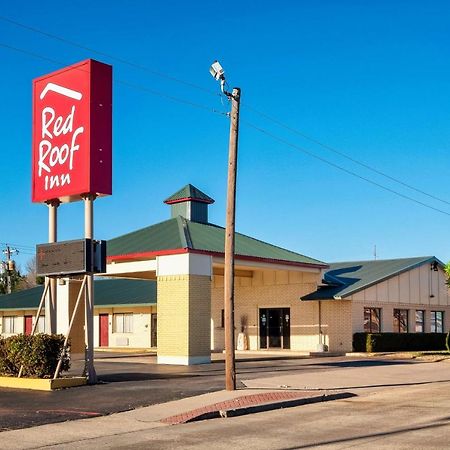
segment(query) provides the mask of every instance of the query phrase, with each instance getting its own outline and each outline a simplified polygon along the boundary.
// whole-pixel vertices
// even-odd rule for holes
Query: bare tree
[[[38,277],[36,271],[36,256],[33,256],[33,257],[29,259],[25,265],[25,273],[26,271],[25,279],[26,287],[29,288],[35,286],[39,284],[43,284],[43,277]]]

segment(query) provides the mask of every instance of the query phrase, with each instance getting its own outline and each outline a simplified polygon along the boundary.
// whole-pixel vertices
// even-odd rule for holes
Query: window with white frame
[[[434,333],[443,333],[444,331],[443,322],[444,324],[444,312],[442,311],[431,311],[431,320],[430,318],[431,332]]]
[[[16,332],[17,328],[16,320],[16,316],[4,316],[3,319],[3,333],[6,334],[12,334]]]
[[[113,313],[114,332],[117,333],[132,333],[133,331],[133,313],[115,313],[114,315]]]
[[[423,310],[416,310],[415,313],[415,332],[420,333],[424,332],[425,330],[425,311]]]

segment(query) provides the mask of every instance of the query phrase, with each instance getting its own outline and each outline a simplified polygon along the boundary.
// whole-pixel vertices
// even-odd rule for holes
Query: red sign
[[[33,80],[33,133],[32,156],[32,202],[44,202],[57,199],[63,202],[79,201],[85,194],[111,195],[112,191],[112,67],[90,59]]]

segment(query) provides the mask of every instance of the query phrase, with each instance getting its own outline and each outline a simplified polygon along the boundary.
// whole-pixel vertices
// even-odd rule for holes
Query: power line
[[[16,248],[21,249],[29,250],[33,250],[36,248],[33,246],[26,245],[11,243],[12,242],[5,243],[7,242],[0,242],[0,246],[5,246],[10,245]]]
[[[450,205],[449,201],[427,192],[375,168],[368,164],[358,160],[339,150],[314,138],[303,132],[282,122],[279,120],[243,102],[243,106],[268,120],[285,129],[302,137],[307,140],[344,158],[391,181],[437,201]],[[0,16],[0,20],[14,25],[27,30],[67,44],[111,59],[146,72],[208,93],[214,95],[221,95],[203,87],[188,81],[174,77],[165,73],[161,72],[108,53],[99,51],[95,49],[65,38],[19,22],[10,18],[4,16]],[[187,100],[182,100],[167,94],[162,93],[126,82],[121,83],[157,96],[164,97],[170,100],[190,105],[202,109],[210,109],[207,107],[196,104]],[[225,114],[213,109],[212,112],[221,114]]]
[[[241,123],[256,130],[261,133],[266,135],[277,141],[308,155],[326,164],[346,173],[396,195],[415,203],[440,213],[450,216],[450,213],[427,204],[414,198],[404,194],[358,174],[314,153],[288,141],[262,128],[241,119]]]
[[[68,39],[62,37],[16,21],[10,18],[4,16],[0,16],[0,20],[9,23],[27,30],[67,44],[80,49],[94,53],[98,55],[106,57],[129,66],[146,72],[159,77],[202,91],[215,96],[220,96],[220,94],[193,83],[187,81],[147,67],[108,53],[100,51]]]
[[[228,116],[227,112],[220,111],[211,107],[167,94],[163,92],[152,89],[123,80],[117,79],[115,77],[114,82],[130,88],[148,93],[152,95],[164,98],[174,102],[180,103],[213,113],[219,115]],[[14,51],[59,65],[68,65],[66,63],[20,48],[6,44],[0,42],[0,46]],[[77,69],[82,71],[84,69]]]
[[[288,125],[269,115],[254,108],[249,105],[244,103],[244,106],[248,109],[283,128],[304,138],[309,141],[314,143],[354,163],[405,187],[406,187],[428,197],[446,204],[450,206],[450,202],[413,186],[365,163],[356,159],[341,151],[310,136],[299,130]]]
[[[288,141],[266,130],[248,122],[243,121],[244,124],[286,145],[296,149],[312,157],[355,177],[365,181],[384,190],[392,193],[398,196],[430,209],[450,216],[450,213],[427,204],[374,181],[358,174],[326,159],[314,153]],[[180,103],[207,111],[216,114],[228,116],[228,113],[219,111],[204,105],[199,104],[164,93],[125,81],[116,79],[115,82],[130,87]],[[65,65],[65,63],[22,49],[1,43],[0,46],[41,59],[60,65]],[[302,134],[296,130],[297,134]],[[282,124],[286,127],[289,126]],[[348,159],[352,159],[350,156]]]

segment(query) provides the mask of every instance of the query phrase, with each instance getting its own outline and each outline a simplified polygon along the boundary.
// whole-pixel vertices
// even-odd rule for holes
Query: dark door
[[[267,335],[268,326],[267,321],[267,309],[260,309],[259,314],[259,320],[260,342],[260,349],[263,349],[268,348]]]
[[[282,348],[282,310],[278,309],[268,309],[268,348]]]
[[[264,308],[260,310],[259,318],[260,334],[260,348],[262,349],[275,348],[290,349],[290,308]]]
[[[24,333],[27,335],[31,335],[33,326],[33,316],[24,316]]]
[[[156,348],[157,346],[157,315],[156,313],[152,313],[151,316],[151,346],[152,348]]]
[[[290,349],[290,308],[283,308],[282,311],[282,344],[282,348],[285,349]]]
[[[99,332],[100,336],[99,343],[100,347],[108,347],[109,343],[109,315],[107,314],[99,314]]]

